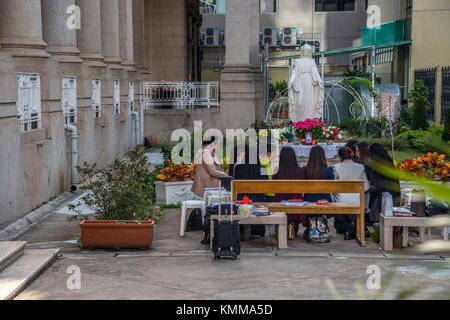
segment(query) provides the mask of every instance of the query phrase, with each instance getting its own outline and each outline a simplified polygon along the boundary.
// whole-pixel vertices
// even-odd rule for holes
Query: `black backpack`
[[[186,232],[191,231],[195,231],[202,230],[203,228],[202,221],[202,217],[201,210],[199,209],[193,209],[190,214],[186,225]]]

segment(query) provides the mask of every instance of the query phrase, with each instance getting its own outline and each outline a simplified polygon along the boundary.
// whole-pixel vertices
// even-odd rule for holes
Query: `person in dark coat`
[[[370,185],[370,218],[371,222],[378,222],[382,203],[382,192],[388,192],[392,195],[393,201],[393,206],[400,206],[401,199],[400,186],[399,180],[390,178],[378,170],[372,169],[370,179],[369,177]],[[379,143],[372,143],[369,148],[369,154],[370,162],[381,164],[394,168],[393,160],[389,155],[386,149]]]
[[[245,145],[245,153],[244,160],[240,163],[235,166],[233,174],[235,180],[268,180],[268,176],[262,174],[262,168],[260,162],[258,151],[256,146],[251,146]],[[266,196],[263,194],[237,194],[237,200],[242,200],[246,196],[250,198],[254,202],[266,202]],[[252,235],[265,236],[265,225],[250,225]],[[244,232],[244,227],[242,224],[240,227],[241,232]]]
[[[309,159],[307,164],[304,168],[305,178],[309,180],[335,180],[334,173],[332,168],[328,167],[325,155],[324,149],[320,146],[314,146],[310,152]],[[329,202],[333,202],[330,193],[322,194],[305,193],[303,197],[304,201],[312,202],[313,203],[319,200],[326,200]]]
[[[364,169],[369,183],[371,182],[370,180],[372,176],[372,170],[368,164],[369,160],[369,145],[367,142],[364,141],[360,142],[356,145],[356,150],[357,162],[363,165],[364,165]],[[370,221],[370,191],[366,191],[368,192],[365,192],[365,224],[371,224]]]
[[[279,167],[276,174],[273,177],[274,180],[296,180],[305,179],[304,170],[299,167],[294,149],[290,147],[283,147],[280,153]],[[306,216],[303,214],[287,214],[288,220],[288,224],[294,224],[294,233],[297,234],[300,222],[302,224],[306,224]],[[276,202],[280,202],[284,200],[297,199],[303,199],[303,195],[300,193],[291,193],[287,194],[276,194],[274,201]]]

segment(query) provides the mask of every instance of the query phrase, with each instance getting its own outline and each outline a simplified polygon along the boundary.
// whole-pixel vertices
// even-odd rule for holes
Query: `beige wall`
[[[150,69],[150,79],[156,81],[166,80],[167,81],[177,81],[188,80],[187,69],[188,69],[187,52],[187,34],[186,11],[186,5],[184,0],[145,0],[145,16],[146,20],[145,33],[146,59],[147,64]]]
[[[435,98],[435,107],[434,120],[439,123],[441,120],[441,97],[442,93],[441,66],[450,66],[450,38],[448,35],[450,28],[450,1],[446,0],[415,0],[413,4],[412,25],[412,37],[410,79],[409,87],[411,91],[414,84],[414,71],[418,69],[437,67]]]
[[[411,53],[412,57],[411,66],[411,75],[413,75],[415,69],[430,67],[434,67],[440,65],[450,65],[450,38],[448,34],[450,27],[450,1],[446,0],[415,0],[413,6],[412,29],[412,41]]]

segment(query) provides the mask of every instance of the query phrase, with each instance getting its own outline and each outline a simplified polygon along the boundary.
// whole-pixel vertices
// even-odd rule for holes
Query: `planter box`
[[[192,200],[193,193],[191,191],[193,181],[169,182],[155,181],[155,185],[156,201],[157,203],[170,204],[176,204],[186,200]]]
[[[128,248],[148,249],[152,243],[153,237],[153,233],[154,221],[141,221],[141,225],[133,221],[128,221],[125,225],[119,220],[85,220],[80,223],[82,247],[90,249],[95,248],[111,248],[115,249]]]

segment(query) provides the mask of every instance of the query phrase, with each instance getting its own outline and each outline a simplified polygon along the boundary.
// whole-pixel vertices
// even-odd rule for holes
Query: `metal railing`
[[[450,66],[448,67],[443,67],[442,70],[442,90],[441,96],[442,94],[441,101],[442,106],[441,117],[441,122],[444,123],[448,113],[450,112]]]
[[[143,101],[145,109],[167,108],[186,109],[220,107],[219,96],[219,82],[158,82],[150,81],[143,83]]]
[[[428,97],[430,105],[430,109],[431,110],[427,111],[427,116],[428,120],[434,120],[435,110],[435,106],[436,74],[437,68],[427,68],[423,69],[418,69],[414,71],[414,74],[415,80],[422,80],[429,91],[429,97]]]

